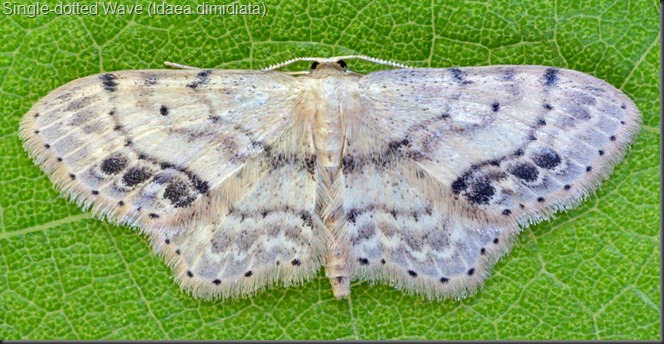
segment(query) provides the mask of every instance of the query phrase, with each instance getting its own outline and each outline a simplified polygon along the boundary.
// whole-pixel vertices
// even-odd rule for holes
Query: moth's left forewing
[[[416,162],[452,194],[441,196],[454,198],[454,206],[467,215],[472,215],[489,222],[507,225],[544,219],[557,209],[568,207],[596,187],[610,172],[639,128],[640,115],[634,103],[618,89],[603,81],[586,74],[569,70],[537,66],[491,66],[466,68],[395,70],[370,74],[360,81],[359,89],[372,108],[365,125],[384,134],[388,143],[406,157]]]
[[[207,70],[145,70],[141,71],[121,71],[90,76],[73,81],[55,90],[38,102],[22,119],[20,131],[26,149],[59,189],[85,207],[91,206],[94,212],[109,218],[113,222],[135,225],[148,233],[182,231],[217,213],[209,211],[211,207],[227,208],[229,199],[235,199],[234,189],[220,196],[218,191],[233,173],[258,154],[294,122],[294,99],[290,96],[293,77],[275,72]]]

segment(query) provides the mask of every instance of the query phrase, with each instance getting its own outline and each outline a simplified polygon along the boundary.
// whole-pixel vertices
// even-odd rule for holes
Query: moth
[[[28,154],[64,195],[101,219],[138,229],[149,237],[155,251],[173,268],[176,282],[199,298],[241,297],[273,284],[290,285],[315,277],[322,265],[337,299],[349,296],[351,280],[380,282],[433,299],[458,298],[474,293],[487,277],[497,260],[511,249],[521,227],[550,218],[556,211],[571,208],[592,192],[622,158],[639,129],[641,118],[636,105],[617,88],[588,74],[556,67],[511,65],[458,68],[410,68],[363,56],[346,56],[334,58],[298,58],[261,71],[201,69],[177,65],[180,69],[115,71],[77,79],[58,88],[39,101],[24,117],[18,130]],[[396,68],[363,75],[349,71],[344,60],[358,58]],[[301,73],[280,72],[276,70],[297,61],[312,61],[311,70]]]

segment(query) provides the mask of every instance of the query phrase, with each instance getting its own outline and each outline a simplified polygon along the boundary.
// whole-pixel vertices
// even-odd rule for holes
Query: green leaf
[[[441,1],[423,5],[401,0],[392,2],[354,1],[259,3],[267,9],[265,16],[237,15],[40,15],[33,17],[4,11],[0,19],[0,192],[0,339],[534,339],[660,339],[660,203],[659,4],[655,1]],[[628,94],[643,112],[643,128],[623,162],[597,192],[576,209],[524,230],[511,254],[500,261],[482,289],[468,299],[433,302],[381,285],[353,283],[351,300],[336,301],[322,272],[314,280],[293,288],[274,287],[248,298],[218,302],[197,300],[179,290],[168,267],[152,253],[146,238],[131,229],[102,222],[61,198],[23,150],[16,131],[21,118],[37,100],[64,83],[94,73],[124,69],[161,68],[165,60],[203,67],[255,69],[298,56],[333,56],[345,54],[365,54],[418,67],[441,67],[500,64],[543,64],[575,69],[603,78]],[[368,72],[384,67],[352,61],[355,71]],[[187,0],[171,1],[173,5],[195,4]],[[293,69],[309,67],[299,63]]]

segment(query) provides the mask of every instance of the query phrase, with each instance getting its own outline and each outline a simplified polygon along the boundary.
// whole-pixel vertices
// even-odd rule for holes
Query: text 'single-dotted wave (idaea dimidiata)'
[[[498,259],[509,251],[522,226],[549,218],[555,211],[572,207],[594,190],[620,160],[639,129],[641,119],[637,107],[626,95],[608,83],[581,72],[545,66],[496,66],[440,69],[392,69],[362,75],[348,71],[343,59],[295,59],[315,61],[307,74],[275,71],[184,69],[164,70],[129,70],[99,74],[72,81],[40,100],[23,118],[19,132],[26,149],[62,193],[100,218],[134,227],[148,235],[156,251],[172,266],[178,283],[199,298],[223,298],[247,295],[272,284],[289,285],[315,277],[322,265],[337,299],[349,295],[352,280],[380,281],[433,299],[463,297],[476,291]],[[385,61],[360,57],[380,64]]]

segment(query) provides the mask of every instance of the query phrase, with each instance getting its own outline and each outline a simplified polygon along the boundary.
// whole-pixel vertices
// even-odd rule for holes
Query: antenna
[[[296,58],[279,63],[262,69],[266,71],[278,69],[291,64],[302,61],[317,61],[323,63],[333,63],[340,60],[357,59],[398,68],[412,68],[400,63],[393,62],[371,57],[364,55],[349,55],[345,56],[341,56],[330,58],[304,57]]]

